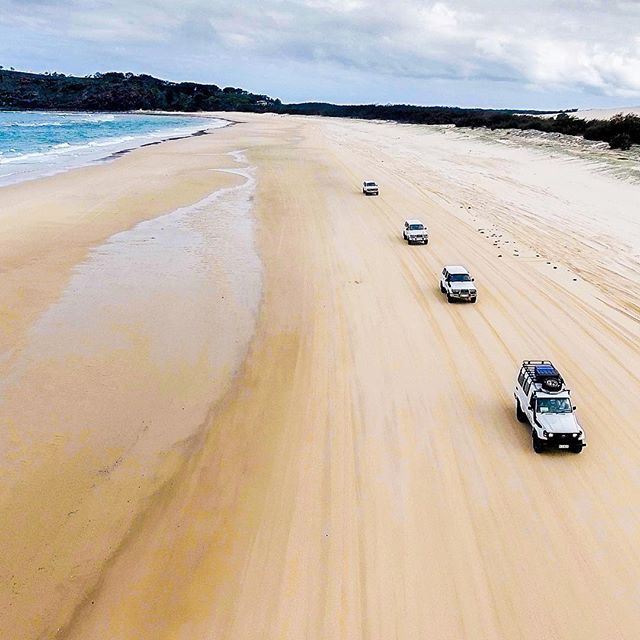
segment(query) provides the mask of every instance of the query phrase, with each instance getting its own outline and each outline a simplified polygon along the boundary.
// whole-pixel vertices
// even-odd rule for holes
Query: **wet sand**
[[[149,498],[174,476],[197,445],[207,419],[240,366],[252,335],[261,293],[262,269],[256,249],[251,211],[256,173],[241,152],[216,132],[215,145],[203,144],[208,137],[172,142],[173,148],[159,146],[151,158],[144,148],[108,166],[91,167],[57,177],[5,189],[3,220],[6,236],[2,282],[4,327],[0,392],[2,479],[0,536],[2,588],[1,637],[49,637],[66,621],[147,505]]]
[[[37,193],[74,209],[56,205],[47,221],[61,220],[56,244],[14,209],[14,272],[3,269],[0,288],[35,282],[13,308],[2,380],[13,384],[14,404],[2,404],[3,422],[22,424],[4,444],[1,541],[12,550],[1,558],[0,636],[86,640],[298,638],[632,638],[639,626],[640,560],[635,543],[640,532],[637,421],[640,409],[637,243],[639,223],[627,213],[638,200],[639,187],[600,173],[588,162],[417,127],[320,119],[237,115],[238,125],[210,136],[135,151],[111,164],[33,184],[14,200],[38,214]],[[200,246],[202,262],[178,262],[176,282],[139,245],[162,229],[162,220],[133,225],[201,202],[218,188],[244,185],[247,179],[209,170],[239,166],[257,177],[252,211],[258,262],[249,272],[262,284],[259,311],[227,281],[236,316],[223,313],[209,335],[196,318],[220,312],[216,299],[230,274],[217,267],[191,282],[194,264],[209,265],[217,235],[171,235],[181,248]],[[519,359],[546,356],[558,363],[570,384],[590,446],[580,455],[535,455],[526,429],[515,420],[512,393]],[[471,269],[481,291],[477,305],[448,305],[436,287],[441,265],[460,261]],[[422,217],[433,238],[427,247],[407,247],[400,235],[404,217]],[[239,329],[236,374],[206,357],[214,345],[228,345],[234,329]],[[82,217],[82,199],[93,201],[101,184],[103,208],[93,221]],[[380,181],[381,197],[367,199],[358,190],[363,177]],[[610,285],[617,265],[627,266],[618,296]],[[87,295],[96,270],[113,274]],[[104,326],[104,303],[118,321]],[[242,151],[246,163],[235,163],[231,151]],[[64,426],[65,439],[57,445],[54,436]],[[102,390],[117,382],[101,405]],[[231,249],[248,236],[228,239]],[[133,177],[144,170],[150,182]]]

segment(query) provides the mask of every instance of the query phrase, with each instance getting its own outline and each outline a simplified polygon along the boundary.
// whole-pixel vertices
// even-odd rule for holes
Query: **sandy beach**
[[[640,218],[640,185],[622,159],[605,166],[595,157],[458,130],[332,119],[233,114],[236,124],[212,133],[135,150],[114,161],[1,189],[0,327],[0,638],[75,640],[347,639],[634,639],[640,626],[640,487],[637,419],[640,414]],[[582,454],[535,455],[528,430],[514,418],[513,386],[523,358],[552,358],[569,381],[589,445]],[[480,288],[477,305],[449,305],[438,290],[438,272],[449,263],[467,265]],[[421,218],[432,234],[429,246],[407,246],[400,237],[404,218]],[[381,196],[365,198],[359,188],[365,177],[379,181]]]

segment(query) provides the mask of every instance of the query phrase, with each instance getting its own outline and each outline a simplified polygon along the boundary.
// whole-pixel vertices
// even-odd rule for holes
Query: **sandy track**
[[[250,353],[227,396],[211,416],[201,448],[155,497],[58,637],[73,639],[279,639],[287,638],[446,639],[635,638],[640,627],[640,491],[640,445],[636,425],[640,410],[640,355],[637,324],[619,309],[600,301],[602,290],[545,268],[545,255],[537,262],[499,253],[458,210],[467,192],[452,178],[432,190],[380,142],[381,131],[390,139],[393,126],[274,118],[250,120],[263,133],[246,152],[258,169],[257,215],[265,281],[264,299]],[[590,444],[582,455],[534,455],[527,430],[514,419],[512,390],[519,360],[526,357],[552,357],[569,379]],[[437,271],[450,262],[464,262],[476,277],[480,293],[477,305],[448,305],[437,289]],[[428,247],[407,247],[399,231],[405,215],[423,217],[433,236]],[[358,190],[362,177],[373,177],[383,185],[380,198],[364,198]]]
[[[369,147],[342,146],[317,122],[281,126],[280,140],[252,154],[259,167],[260,244],[266,270],[266,290],[257,334],[243,372],[213,422],[205,445],[176,484],[158,500],[134,538],[106,572],[96,597],[82,607],[64,637],[75,638],[530,638],[633,638],[639,627],[640,555],[636,545],[640,531],[637,418],[640,413],[640,359],[634,325],[617,322],[586,286],[564,283],[517,258],[499,257],[473,226],[430,196],[428,186],[413,184],[373,159]],[[583,455],[534,455],[526,429],[513,418],[512,384],[518,361],[525,357],[551,357],[570,380],[590,445]],[[437,269],[450,262],[464,262],[476,276],[481,294],[477,306],[448,305],[437,291]],[[407,247],[398,236],[404,212],[424,217],[434,237],[429,247]],[[363,198],[357,190],[361,176],[373,176],[383,184],[380,198]]]

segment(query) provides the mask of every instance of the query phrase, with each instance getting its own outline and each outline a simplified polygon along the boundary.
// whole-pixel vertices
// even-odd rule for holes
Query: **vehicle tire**
[[[536,430],[532,430],[532,443],[534,452],[535,452],[539,454],[544,452],[544,446],[543,442],[539,439],[535,431]]]
[[[423,243],[426,245],[430,244],[429,243],[429,240],[428,239]]]
[[[448,303],[453,303],[454,301],[452,297],[448,294],[447,295],[447,299]]]
[[[553,393],[561,390],[563,385],[561,380],[554,378],[549,378],[542,381],[542,386],[543,390]]]
[[[569,450],[573,453],[578,454],[582,452],[583,446],[582,444],[577,444],[579,445],[571,445]]]
[[[473,298],[469,300],[471,301],[470,302],[473,304],[475,304],[477,299],[478,298]]]
[[[519,400],[516,400],[516,417],[519,422],[523,423],[527,423],[528,419],[526,415],[521,409],[521,408]]]
[[[446,293],[446,291],[443,285],[442,284],[441,282],[440,284],[440,290],[442,294]]]

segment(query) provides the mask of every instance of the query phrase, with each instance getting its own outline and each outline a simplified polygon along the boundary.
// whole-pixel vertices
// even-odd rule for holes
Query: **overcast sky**
[[[382,2],[361,0],[0,0],[0,64],[26,70],[84,74],[112,70],[142,72],[173,80],[188,80],[240,87],[289,101],[323,100],[341,103],[366,102],[401,102],[466,106],[530,108],[611,107],[640,104],[640,0],[401,0]]]

